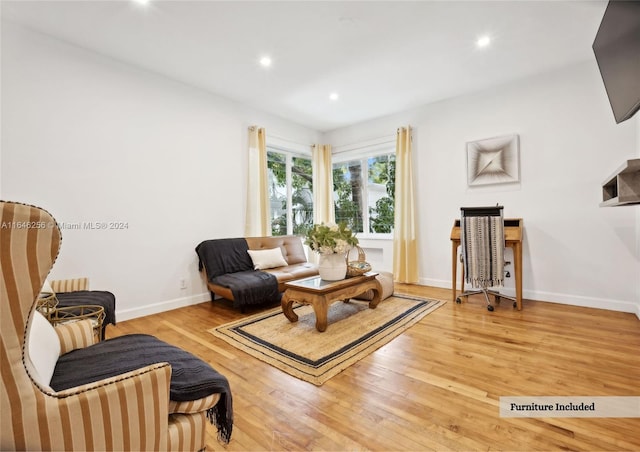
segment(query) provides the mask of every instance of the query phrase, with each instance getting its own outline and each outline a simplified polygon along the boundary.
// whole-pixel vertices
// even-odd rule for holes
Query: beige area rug
[[[211,329],[210,332],[233,346],[298,378],[316,385],[321,385],[332,377],[401,334],[428,314],[443,305],[445,301],[413,297],[396,294],[380,302],[376,309],[368,309],[368,303],[352,300],[348,303],[336,302],[331,305],[328,314],[328,326],[325,332],[319,333],[315,327],[315,316],[312,307],[300,305],[293,307],[299,318],[298,322],[291,323],[282,312],[280,307]]]

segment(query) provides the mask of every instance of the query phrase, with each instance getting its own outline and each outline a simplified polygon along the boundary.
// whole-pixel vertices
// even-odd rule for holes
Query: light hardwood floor
[[[223,301],[209,302],[108,326],[108,337],[135,332],[152,334],[199,356],[229,378],[234,398],[235,423],[231,444],[224,446],[217,442],[214,428],[209,428],[207,450],[345,450],[408,451],[435,450],[564,450],[597,451],[640,450],[640,418],[500,418],[498,404],[500,396],[640,396],[640,320],[632,314],[524,300],[522,311],[515,311],[507,300],[490,313],[479,295],[460,305],[450,302],[450,290],[418,286],[397,285],[395,291],[446,300],[447,304],[432,313],[397,338],[319,387],[299,380],[237,350],[206,331],[211,328],[258,311],[242,314]]]

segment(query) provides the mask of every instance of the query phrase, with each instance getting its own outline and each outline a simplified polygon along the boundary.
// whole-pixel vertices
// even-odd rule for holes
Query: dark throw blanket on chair
[[[195,248],[199,258],[199,269],[205,268],[209,282],[231,289],[234,299],[234,307],[280,301],[281,294],[278,289],[278,282],[275,276],[267,272],[258,271],[253,269],[253,263],[248,253],[248,244],[244,238],[233,238],[229,239],[220,239],[203,241]]]
[[[131,334],[107,340],[85,348],[75,350],[63,355],[58,359],[50,385],[55,391],[59,391],[109,378],[153,364],[167,362],[171,364],[170,400],[180,402],[200,399],[218,392],[221,396],[215,406],[207,411],[207,416],[212,423],[216,425],[221,440],[228,444],[231,436],[233,423],[232,397],[228,380],[216,371],[207,363],[186,351],[166,343],[150,335],[138,334]]]
[[[116,325],[115,308],[115,297],[113,293],[106,291],[94,291],[82,290],[84,291],[62,292],[56,294],[59,303],[57,307],[69,307],[85,305],[97,305],[104,308],[105,315],[105,319],[102,326],[102,337],[104,337],[105,331],[107,324]]]

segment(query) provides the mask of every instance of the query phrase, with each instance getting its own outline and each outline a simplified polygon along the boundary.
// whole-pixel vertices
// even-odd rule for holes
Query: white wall
[[[450,288],[451,260],[450,230],[461,206],[501,204],[505,206],[505,217],[523,217],[525,226],[523,287],[525,298],[635,312],[640,300],[638,234],[636,207],[600,208],[602,182],[626,159],[632,158],[636,144],[634,121],[615,124],[595,62],[588,62],[493,89],[428,105],[424,107],[326,133],[322,141],[338,146],[394,133],[397,127],[409,124],[414,128],[413,144],[420,238],[420,276],[423,284]],[[521,180],[519,184],[477,188],[468,188],[466,181],[466,142],[512,133],[520,134],[521,156]],[[512,289],[515,282],[507,280],[507,288]]]
[[[92,288],[112,291],[116,295],[119,320],[206,300],[210,297],[197,269],[195,246],[204,239],[239,236],[244,234],[247,128],[251,123],[265,126],[269,132],[302,143],[318,143],[319,133],[199,90],[4,22],[2,28],[2,109],[1,198],[29,203],[47,208],[63,226],[86,223],[124,222],[127,228],[119,230],[64,229],[61,251],[50,278],[89,276]],[[182,277],[187,281],[187,289],[179,289]]]
[[[450,229],[461,205],[504,204],[506,216],[525,218],[524,295],[528,298],[636,312],[640,311],[639,207],[599,208],[602,182],[622,161],[640,153],[640,126],[638,120],[615,125],[595,63],[586,63],[491,90],[446,101],[324,134],[319,133],[165,78],[3,22],[2,33],[2,110],[1,197],[45,206],[64,225],[87,222],[126,222],[127,230],[63,230],[63,245],[51,278],[90,276],[92,288],[111,290],[116,294],[120,320],[208,299],[208,294],[197,270],[194,248],[203,239],[243,235],[246,176],[246,127],[251,124],[265,125],[268,133],[300,143],[330,142],[334,147],[391,135],[399,125],[413,125],[420,234],[420,269],[421,283],[450,288]],[[465,142],[510,133],[520,133],[522,176],[519,185],[469,189],[465,177]],[[369,242],[382,251],[374,257],[390,269],[390,247]],[[178,288],[181,277],[187,280],[188,289]]]

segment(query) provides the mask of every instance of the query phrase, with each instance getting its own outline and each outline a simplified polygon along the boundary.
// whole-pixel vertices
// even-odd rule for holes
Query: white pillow
[[[46,293],[51,294],[55,293],[48,279],[46,279],[40,292],[42,293]]]
[[[254,270],[259,270],[272,268],[285,266],[289,265],[282,255],[281,249],[278,247],[273,249],[259,250],[247,250],[250,256],[254,265]]]
[[[39,312],[35,310],[28,336],[28,356],[32,364],[36,375],[32,375],[33,379],[42,386],[49,387],[54,370],[61,351],[59,338],[54,328],[46,318]]]

